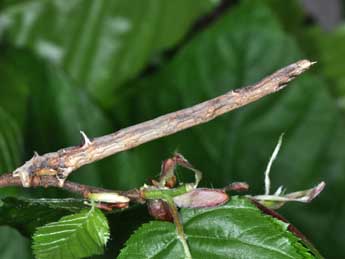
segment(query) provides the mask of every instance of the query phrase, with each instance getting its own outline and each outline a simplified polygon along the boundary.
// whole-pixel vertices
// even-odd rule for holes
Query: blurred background
[[[124,190],[142,186],[147,180],[158,176],[161,161],[177,150],[204,173],[203,186],[222,187],[234,181],[245,181],[251,185],[250,194],[263,194],[263,172],[280,134],[285,132],[282,149],[271,171],[273,188],[283,185],[290,191],[306,189],[324,180],[327,184],[323,194],[310,204],[288,204],[279,212],[304,233],[327,258],[345,258],[345,230],[345,34],[344,13],[345,1],[327,0],[282,1],[276,0],[247,1],[215,0],[134,0],[130,1],[44,0],[1,0],[0,5],[0,172],[10,172],[31,157],[34,151],[41,154],[81,143],[80,130],[85,131],[89,137],[100,136],[200,102],[224,93],[231,89],[254,83],[276,70],[300,59],[308,58],[319,63],[295,81],[285,90],[205,124],[116,155],[80,169],[70,179],[97,186]],[[136,208],[109,218],[113,233],[107,254],[97,258],[114,258],[122,244],[134,229],[149,218],[144,208]],[[23,236],[13,228],[3,225],[0,229],[0,258],[31,258],[30,236]],[[18,188],[0,189],[0,196],[67,197],[72,196],[60,190],[22,190]],[[0,214],[0,225],[6,224]]]

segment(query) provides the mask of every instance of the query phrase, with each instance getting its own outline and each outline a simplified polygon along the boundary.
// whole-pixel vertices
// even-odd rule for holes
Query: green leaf
[[[0,173],[10,172],[20,165],[22,159],[24,146],[23,142],[23,131],[27,106],[27,102],[29,94],[29,84],[33,73],[25,73],[28,71],[22,68],[32,61],[33,57],[23,56],[23,51],[12,51],[3,46],[0,46],[1,50],[0,67],[0,76],[1,80],[0,87],[1,91],[0,100]],[[13,195],[19,191],[14,188],[2,188],[0,191],[0,197],[9,195]]]
[[[14,118],[20,129],[23,127],[27,110],[27,106],[31,83],[37,79],[40,72],[33,64],[37,62],[37,59],[25,51],[23,50],[17,50],[8,46],[0,45],[1,50],[0,67],[1,88],[0,107],[6,111],[9,115]]]
[[[23,58],[20,51],[14,52],[9,51],[7,48],[3,47],[0,63],[1,93],[0,100],[0,172],[9,172],[15,169],[20,163],[23,150],[23,138],[22,134],[28,95],[28,84],[30,76],[24,74],[18,75],[23,67],[23,64],[30,62],[31,58]],[[1,191],[1,195],[5,195],[6,192]]]
[[[0,226],[0,258],[9,259],[33,259],[32,253],[31,252],[30,241],[19,234],[16,230],[6,226]]]
[[[182,211],[181,216],[184,223],[184,227],[193,258],[239,258],[245,255],[245,258],[314,258],[300,243],[297,237],[287,230],[287,224],[281,222],[269,216],[263,214],[248,200],[244,198],[233,197],[231,201],[225,205],[208,209],[200,209],[194,210],[186,209]],[[183,258],[183,250],[175,230],[175,226],[171,223],[154,221],[144,225],[132,235],[121,252],[118,259],[145,258]]]
[[[114,97],[111,92],[128,79],[134,77],[148,62],[156,54],[163,49],[171,47],[179,41],[188,30],[195,19],[210,9],[218,1],[200,0],[185,1],[181,0],[173,1],[166,0],[160,1],[152,0],[144,1],[138,0],[129,2],[120,0],[112,1],[89,1],[71,0],[67,5],[64,0],[44,1],[32,1],[28,1],[8,4],[0,14],[1,27],[0,34],[4,34],[4,38],[17,46],[29,47],[39,55],[53,63],[63,67],[79,84],[85,86],[101,103],[106,104],[113,101]]]
[[[15,169],[20,163],[23,144],[23,140],[17,121],[0,106],[0,172],[9,172]]]
[[[339,104],[343,110],[345,107],[344,96],[345,98],[345,76],[343,70],[345,63],[344,59],[342,58],[345,53],[345,49],[344,45],[345,41],[345,25],[343,24],[331,32],[325,32],[318,28],[314,28],[308,31],[309,40],[312,42],[315,47],[315,56],[318,55],[317,59],[319,63],[320,71],[322,71],[322,75],[325,75],[330,81],[335,83],[330,86],[331,89],[336,95],[339,99]]]
[[[82,199],[33,199],[23,198],[7,197],[0,200],[0,225],[7,225],[15,228],[24,235],[28,237],[32,235],[36,228],[53,221],[56,221],[60,218],[72,212],[78,212],[82,209],[87,207]]]
[[[295,36],[299,36],[298,34],[302,32],[303,34],[303,22],[305,18],[305,13],[299,1],[295,0],[288,1],[285,5],[281,5],[280,1],[274,0],[264,0],[265,4],[271,9],[272,9],[273,15],[274,15],[279,19],[285,30],[295,34]]]
[[[33,250],[36,257],[42,259],[75,259],[103,253],[105,244],[106,244],[109,238],[109,227],[106,219],[102,212],[98,209],[93,207],[89,210],[84,210],[79,213],[63,217],[59,221],[51,223],[38,228],[33,237]]]

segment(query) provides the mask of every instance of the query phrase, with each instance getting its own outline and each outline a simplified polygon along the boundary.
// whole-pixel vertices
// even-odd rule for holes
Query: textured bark
[[[230,91],[222,95],[191,107],[167,114],[159,117],[118,131],[114,133],[90,140],[82,131],[84,142],[82,145],[62,149],[55,152],[42,155],[35,154],[33,158],[17,169],[13,173],[13,177],[19,177],[24,187],[29,187],[33,184],[34,176],[56,176],[59,181],[59,186],[63,187],[64,182],[70,173],[84,165],[91,163],[109,156],[135,147],[145,143],[183,130],[209,121],[225,113],[246,105],[259,99],[267,95],[278,91],[284,88],[289,82],[309,68],[315,63],[307,60],[301,60],[279,70],[255,84],[242,88]]]

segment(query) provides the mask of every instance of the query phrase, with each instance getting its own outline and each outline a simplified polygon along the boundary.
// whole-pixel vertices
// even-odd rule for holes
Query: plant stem
[[[145,187],[142,191],[142,197],[145,199],[152,199],[150,200],[159,199],[166,199],[173,198],[173,197],[181,195],[193,189],[190,185],[191,184],[186,184],[179,187],[171,189],[145,189]]]
[[[185,255],[187,259],[192,259],[192,257],[187,241],[183,228],[183,225],[180,219],[180,215],[179,214],[176,206],[172,198],[170,197],[166,199],[165,200],[169,206],[170,211],[174,221],[174,223],[176,227],[176,231],[180,241],[183,247]]]
[[[168,204],[170,212],[176,227],[176,231],[180,241],[183,247],[185,255],[187,259],[192,259],[192,258],[186,238],[183,228],[183,225],[180,219],[180,214],[179,216],[178,210],[173,199],[175,197],[183,194],[193,189],[194,184],[185,184],[185,185],[172,189],[142,189],[142,197],[145,199],[160,200],[164,200]]]
[[[64,185],[60,187],[58,179],[54,176],[36,176],[32,178],[32,183],[31,187],[35,188],[38,187],[45,187],[43,188],[52,187],[61,188],[67,191],[78,194],[82,196],[87,199],[90,193],[116,193],[123,196],[128,197],[131,201],[136,202],[142,203],[143,201],[140,191],[138,189],[134,189],[126,191],[113,190],[96,187],[77,183],[69,181],[66,181]],[[0,176],[0,187],[22,186],[20,179],[16,177],[13,177],[11,173],[7,173]]]
[[[23,187],[30,187],[32,183],[32,176],[53,175],[59,176],[60,186],[64,185],[64,181],[70,173],[84,165],[89,164],[109,156],[135,147],[150,141],[170,135],[183,130],[209,121],[223,114],[253,102],[267,95],[278,91],[282,89],[293,79],[311,67],[315,63],[308,60],[301,60],[279,70],[255,84],[245,87],[230,91],[222,95],[188,108],[164,115],[159,117],[118,131],[114,133],[90,140],[83,132],[81,132],[84,139],[83,145],[65,148],[57,151],[40,156],[36,154],[33,158],[18,168],[13,173],[13,177],[20,177]]]

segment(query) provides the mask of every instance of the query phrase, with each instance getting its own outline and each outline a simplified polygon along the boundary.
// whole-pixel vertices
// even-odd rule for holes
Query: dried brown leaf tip
[[[290,193],[286,194],[284,189],[282,185],[276,190],[274,194],[270,194],[270,187],[271,183],[269,174],[270,176],[271,167],[278,154],[282,144],[283,135],[282,133],[268,163],[265,173],[265,178],[264,182],[265,186],[265,192],[263,195],[249,196],[249,197],[254,199],[263,205],[269,208],[273,209],[277,209],[283,206],[286,202],[290,202],[292,201],[296,202],[309,203],[321,193],[326,185],[323,181],[318,184],[314,187],[309,189],[304,190]]]

